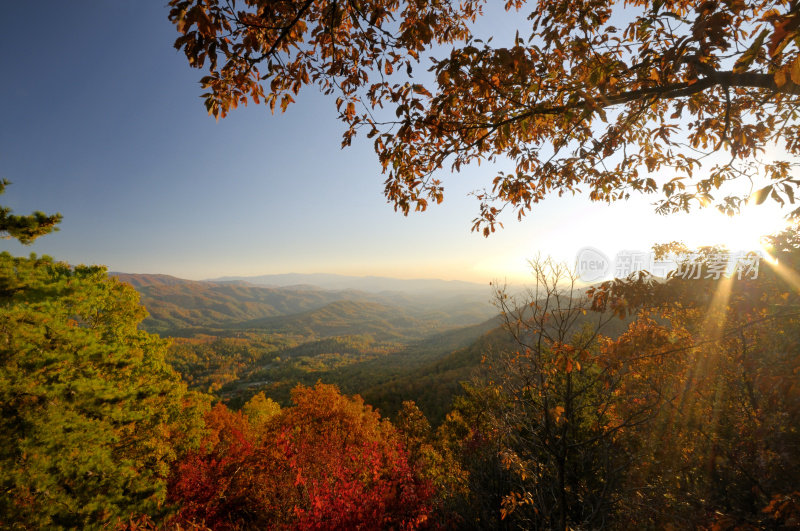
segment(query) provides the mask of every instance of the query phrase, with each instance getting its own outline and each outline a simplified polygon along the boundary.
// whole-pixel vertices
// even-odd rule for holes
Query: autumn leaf
[[[756,206],[762,204],[766,199],[771,191],[772,191],[773,187],[772,185],[768,185],[758,190],[751,195],[751,200],[755,202]]]
[[[733,70],[735,72],[743,72],[747,70],[757,57],[765,38],[769,31],[765,28],[751,45],[739,58],[734,65]]]

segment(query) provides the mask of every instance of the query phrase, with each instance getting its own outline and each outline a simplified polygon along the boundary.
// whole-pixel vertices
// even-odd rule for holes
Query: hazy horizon
[[[410,277],[375,275],[350,275],[334,273],[329,273],[318,271],[310,273],[299,273],[294,271],[279,273],[271,273],[248,275],[223,275],[215,277],[191,278],[170,274],[151,272],[122,271],[109,269],[108,272],[112,275],[140,275],[167,276],[183,280],[203,282],[220,282],[240,280],[255,279],[267,277],[290,277],[294,276],[303,277],[333,277],[345,279],[379,279],[413,281],[434,281],[448,283],[459,283],[478,286],[482,286],[482,283],[473,281],[458,279],[448,279],[433,277]]]

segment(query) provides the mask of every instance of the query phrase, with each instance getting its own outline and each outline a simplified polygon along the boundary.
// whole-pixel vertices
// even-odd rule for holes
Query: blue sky
[[[359,137],[349,149],[340,150],[341,129],[332,101],[308,87],[286,114],[272,116],[264,106],[249,106],[218,122],[207,115],[200,99],[199,73],[171,46],[176,35],[163,2],[88,0],[79,2],[16,2],[5,5],[0,24],[3,81],[0,85],[0,175],[14,183],[0,200],[19,214],[39,210],[64,214],[61,231],[26,247],[10,241],[0,241],[0,248],[16,254],[45,253],[72,263],[99,263],[117,271],[170,274],[186,278],[295,272],[444,278],[484,282],[499,278],[519,279],[525,273],[525,260],[539,253],[570,261],[580,247],[591,245],[612,253],[621,248],[644,249],[656,241],[698,238],[697,218],[655,216],[646,199],[609,206],[590,204],[586,198],[549,200],[520,223],[508,218],[505,229],[487,239],[469,230],[478,205],[467,193],[487,183],[494,174],[484,166],[445,177],[445,202],[425,213],[402,217],[383,198],[383,178],[369,139]],[[482,22],[489,32],[508,25],[498,17]],[[726,222],[706,216],[705,225]]]

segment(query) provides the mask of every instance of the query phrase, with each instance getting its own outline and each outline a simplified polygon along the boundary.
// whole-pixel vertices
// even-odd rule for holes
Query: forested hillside
[[[484,345],[484,334],[497,334],[499,321],[494,319],[484,323],[433,335],[425,339],[402,343],[384,343],[373,341],[371,337],[357,336],[335,337],[327,340],[304,343],[297,347],[275,352],[270,362],[242,372],[240,378],[223,387],[220,392],[233,405],[241,403],[260,390],[283,405],[288,402],[291,388],[298,383],[312,385],[317,381],[335,384],[344,392],[371,398],[368,402],[387,416],[395,416],[404,400],[420,400],[423,411],[437,421],[442,418],[450,406],[455,395],[461,392],[461,382],[469,381],[480,368],[480,356],[452,368],[448,358],[454,353],[466,348],[480,350]],[[405,379],[417,382],[420,372],[425,375],[423,385],[396,386],[395,379]],[[436,365],[437,375],[427,372],[432,365]],[[423,396],[437,399],[424,401]]]
[[[443,418],[455,395],[480,366],[480,356],[472,356],[466,361],[452,355],[457,351],[471,348],[476,353],[484,343],[480,336],[501,325],[499,319],[485,320],[497,312],[488,302],[491,294],[488,288],[479,296],[472,285],[466,291],[457,284],[439,293],[406,293],[383,290],[373,293],[350,290],[327,290],[308,285],[272,288],[257,286],[238,280],[216,282],[184,280],[164,275],[136,275],[115,273],[115,277],[137,288],[151,316],[143,322],[144,328],[174,338],[167,357],[192,388],[214,393],[236,408],[260,391],[284,406],[289,403],[291,389],[298,384],[312,385],[317,381],[335,384],[348,393],[368,393],[384,415],[395,415],[404,399],[420,400],[421,408],[437,422]]]
[[[395,323],[405,332],[411,329],[414,318],[427,330],[468,325],[489,318],[493,313],[488,286],[482,289],[451,290],[414,293],[387,291],[372,293],[348,289],[330,290],[308,285],[273,288],[254,285],[241,281],[191,281],[163,275],[112,273],[117,278],[134,286],[139,292],[150,315],[142,324],[149,331],[173,334],[179,332],[186,334],[197,328],[210,327],[217,328],[228,325],[272,330],[283,327],[296,331],[304,320],[291,318],[259,321],[261,319],[310,312],[335,302],[342,305],[318,314],[308,314],[311,323],[328,322],[328,318],[335,318],[342,330],[334,333],[345,334],[350,321],[373,314],[358,308],[363,305],[370,305],[380,315],[398,314]],[[376,323],[376,327],[391,335],[389,323]],[[418,337],[425,335],[423,330]]]
[[[414,374],[425,367],[471,345],[501,323],[495,319],[479,324],[438,333],[429,332],[429,336],[420,339],[422,328],[400,328],[377,317],[340,324],[342,316],[334,316],[331,321],[318,329],[300,319],[292,318],[288,323],[297,324],[297,328],[290,330],[281,327],[269,329],[245,328],[241,330],[221,329],[198,330],[192,338],[174,338],[167,357],[191,387],[199,390],[216,393],[231,405],[238,406],[260,391],[282,404],[288,403],[290,390],[298,383],[313,385],[317,380],[335,384],[347,393],[364,393],[371,389],[381,389],[390,382]],[[426,387],[410,386],[417,390],[387,388],[382,399],[374,403],[386,415],[395,415],[402,400],[419,398],[422,392],[439,396],[436,401],[424,406],[425,412],[440,419],[460,387],[460,382],[468,380],[480,365],[480,358],[473,358],[458,364],[458,371],[435,369],[441,373],[435,382],[426,374]]]
[[[487,354],[513,348],[498,316],[475,325],[452,327],[453,323],[495,307],[475,302],[475,295],[450,289],[442,293],[418,293],[330,291],[306,285],[301,287],[261,288],[236,279],[220,283],[189,281],[161,275],[114,275],[133,285],[168,322],[192,323],[192,327],[166,328],[161,331],[174,339],[168,358],[193,389],[215,393],[231,406],[238,407],[260,391],[283,406],[289,403],[291,390],[296,384],[312,385],[318,381],[335,384],[346,393],[360,394],[385,415],[395,416],[404,400],[413,400],[435,425],[442,422],[455,397],[463,392],[462,384],[471,380],[479,371]],[[604,332],[614,338],[624,331],[627,321],[609,322]],[[246,310],[280,312],[267,317],[240,320]],[[298,305],[321,305],[308,311],[292,312]],[[214,316],[224,313],[225,321],[203,325]],[[575,331],[592,318],[583,316],[574,325]],[[327,297],[344,299],[323,304]],[[152,319],[143,324],[157,330]],[[454,316],[444,310],[452,304]],[[375,300],[395,302],[392,306]]]
[[[423,315],[418,318],[403,309],[370,302],[348,301],[335,301],[320,308],[293,315],[270,317],[242,322],[232,326],[236,328],[249,329],[256,329],[285,334],[315,337],[327,337],[337,335],[345,335],[368,334],[380,340],[404,340],[419,339],[445,328],[442,323],[428,318]]]

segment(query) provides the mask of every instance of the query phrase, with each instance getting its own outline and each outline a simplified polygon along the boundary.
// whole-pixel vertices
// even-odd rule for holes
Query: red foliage
[[[376,443],[364,442],[339,449],[338,455],[334,450],[327,454],[331,465],[324,477],[303,475],[304,466],[299,462],[306,452],[318,450],[307,446],[297,448],[300,459],[292,459],[292,469],[297,472],[297,482],[304,487],[308,495],[307,508],[297,507],[298,526],[303,529],[376,529],[380,528],[415,529],[428,518],[427,502],[432,493],[430,485],[416,477],[408,462],[406,454],[398,445],[389,453],[381,451]]]
[[[430,516],[431,484],[419,478],[411,466],[394,429],[360,400],[343,397],[332,387],[319,384],[314,389],[298,388],[294,396],[297,406],[283,410],[256,434],[244,416],[218,404],[206,417],[209,433],[200,449],[186,456],[175,469],[170,485],[170,499],[181,504],[178,519],[183,522],[201,524],[213,529],[268,528],[334,529],[417,528]]]

